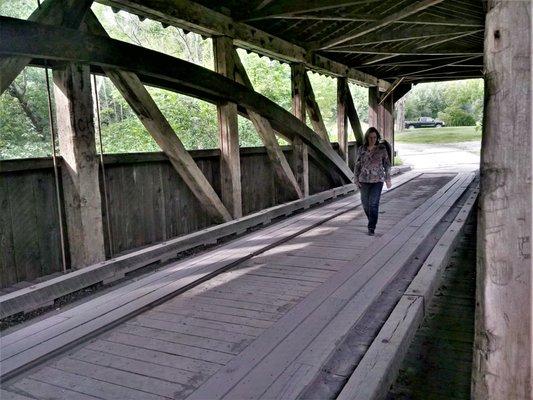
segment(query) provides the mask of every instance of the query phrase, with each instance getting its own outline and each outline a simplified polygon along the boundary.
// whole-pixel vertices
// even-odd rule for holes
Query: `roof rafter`
[[[367,45],[396,42],[419,39],[422,39],[438,37],[457,37],[457,35],[465,35],[478,33],[481,30],[462,27],[440,26],[417,26],[419,25],[410,27],[369,33],[363,37],[350,42],[349,45]]]
[[[255,11],[243,17],[243,19],[247,21],[292,15],[303,14],[301,13],[312,12],[327,10],[356,5],[374,3],[382,0],[278,0],[278,1],[258,11]]]
[[[375,64],[375,63],[401,55],[407,54],[406,52],[422,52],[429,55],[432,52],[441,50],[445,52],[441,54],[449,54],[448,51],[450,51],[454,54],[465,54],[469,54],[470,48],[458,47],[457,46],[441,48],[435,48],[430,50],[426,53],[423,49],[441,44],[477,33],[482,32],[480,29],[475,31],[471,31],[456,35],[444,38],[434,38],[423,43],[419,44],[404,45],[404,46],[397,48],[398,52],[394,52],[395,47],[388,47],[393,53],[383,53],[386,55],[381,55],[374,57],[369,60],[365,61],[365,65]],[[381,47],[382,50],[387,50],[387,47]],[[352,51],[358,52],[357,47]]]
[[[348,41],[379,29],[392,23],[417,13],[427,8],[444,1],[445,0],[421,0],[423,1],[418,1],[406,7],[402,10],[391,14],[386,17],[379,20],[370,26],[364,27],[360,27],[346,34],[323,43],[319,43],[315,48],[322,49],[328,49]]]
[[[472,20],[468,20],[456,18],[447,18],[445,19],[425,14],[420,16],[416,15],[400,20],[394,21],[390,24],[421,25],[465,27],[483,28],[483,23]],[[369,22],[380,21],[372,15],[364,15],[345,17],[331,15],[292,15],[290,16],[275,16],[271,18],[277,18],[291,20],[312,20],[358,22]]]

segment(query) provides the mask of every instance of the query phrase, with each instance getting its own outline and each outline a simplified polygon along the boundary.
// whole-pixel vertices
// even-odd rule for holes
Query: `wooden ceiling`
[[[317,57],[321,60],[330,60],[391,83],[403,77],[403,83],[482,77],[485,10],[483,0],[278,0],[230,0],[222,2],[215,0],[198,0],[187,4],[197,4],[231,20],[237,25],[259,30],[297,46],[305,51],[306,58]],[[117,0],[105,0],[101,2],[137,13],[143,13],[143,9],[130,6],[135,3],[155,3],[149,2]],[[182,7],[184,1],[176,0],[157,1],[171,7]],[[149,17],[154,18],[153,14],[147,13]]]

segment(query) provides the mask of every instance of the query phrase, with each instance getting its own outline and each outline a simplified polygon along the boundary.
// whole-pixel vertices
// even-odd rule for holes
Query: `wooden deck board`
[[[403,232],[412,221],[419,222],[426,209],[432,208],[430,203],[402,225],[402,221],[419,205],[436,193],[443,197],[447,190],[429,184],[427,188],[419,189],[421,182],[414,182],[401,193],[398,187],[398,195],[416,197],[416,201],[400,202],[401,206],[395,205],[394,196],[383,196],[381,221],[382,237],[371,238],[366,235],[366,223],[360,223],[361,212],[357,209],[341,214],[338,222],[334,219],[287,241],[282,245],[262,253],[164,303],[133,318],[91,341],[77,346],[68,355],[72,360],[122,371],[110,385],[118,384],[120,375],[125,379],[129,374],[142,374],[142,369],[154,365],[154,371],[148,378],[168,380],[180,385],[176,391],[178,398],[184,398],[192,388],[202,389],[205,382],[217,375],[222,368],[232,368],[232,363],[246,352],[251,354],[254,350],[252,345],[264,336],[278,329],[281,319],[289,319],[295,308],[319,291],[324,287],[333,276],[340,274],[352,275],[346,269],[347,263],[360,258],[362,254],[377,251],[391,241],[390,231]],[[46,370],[47,384],[66,387],[70,378],[76,384],[78,378],[67,375],[52,365],[68,356],[60,356],[31,371],[22,379],[7,382],[6,389],[23,381],[28,382],[43,378],[42,371]],[[298,381],[304,379],[311,370],[300,362],[290,363],[289,380]],[[346,301],[348,295],[341,291],[324,308],[325,313],[334,316]],[[298,389],[280,381],[266,387],[270,392],[290,397]],[[252,246],[264,245],[275,229],[247,241]],[[349,260],[308,257],[293,252],[306,253],[319,256],[320,251]],[[283,228],[295,233],[304,225],[292,222]],[[228,258],[237,247],[228,245],[220,256]],[[125,289],[119,293],[101,300],[101,304],[127,294]],[[343,240],[347,243],[362,243],[357,246],[335,246],[335,242]],[[159,275],[157,279],[170,281],[174,277],[168,273]],[[130,387],[126,384],[128,390],[144,393],[142,385]],[[80,383],[86,395],[103,395],[92,392]],[[201,398],[201,391],[195,391],[191,395]],[[214,258],[204,257],[202,261],[207,264]],[[144,284],[154,284],[156,279],[146,280]],[[57,380],[49,375],[53,373],[58,374]],[[417,228],[413,226],[411,235],[415,234]],[[340,285],[346,280],[337,278]],[[320,238],[315,245],[312,238]],[[38,342],[37,337],[33,337],[31,342]],[[425,214],[430,218],[435,212]],[[84,378],[96,379],[95,375]],[[157,396],[164,393],[149,393]],[[110,387],[111,393],[117,388]],[[157,375],[158,367],[162,375]]]
[[[346,295],[341,292],[337,295],[330,297],[333,290],[342,285],[354,272],[348,271],[348,277],[341,273],[335,275],[336,281],[330,281],[319,287],[300,304],[296,306],[277,323],[274,329],[268,331],[251,344],[240,356],[230,363],[206,383],[191,395],[190,399],[233,397],[243,397],[252,398],[259,397],[289,364],[283,361],[292,359],[304,345],[303,337],[314,338],[313,332],[338,312],[339,308],[345,304],[345,298],[350,298],[348,291],[354,291],[346,284]],[[403,224],[397,224],[389,236],[378,242],[373,252],[369,252],[368,260],[372,259],[374,253],[379,259],[381,255],[377,253],[379,249],[387,245],[390,240],[397,240],[399,246],[408,239],[410,235],[405,239],[394,235],[401,232],[404,237],[406,228],[413,222],[420,223],[422,215],[429,218],[433,215],[426,210],[437,211],[450,196],[458,195],[460,191],[456,190],[446,194],[447,189],[455,184],[460,185],[463,181],[459,178],[437,192],[434,197],[426,202],[426,207],[419,208],[417,212],[410,215]],[[321,321],[313,318],[318,314],[312,314],[318,305],[322,307],[320,315],[326,317]],[[416,233],[416,227],[411,227],[412,235]],[[298,328],[298,335],[295,332],[294,328]],[[284,339],[289,331],[291,335]],[[361,259],[361,266],[366,261]],[[309,320],[304,317],[310,315]],[[318,324],[315,328],[315,320]]]

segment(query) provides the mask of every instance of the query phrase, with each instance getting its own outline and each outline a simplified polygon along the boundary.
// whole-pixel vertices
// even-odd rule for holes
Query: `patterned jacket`
[[[384,144],[379,143],[370,151],[367,146],[360,146],[357,153],[357,158],[355,166],[355,183],[369,183],[383,182],[390,179],[390,168],[391,164],[389,158],[386,148]]]

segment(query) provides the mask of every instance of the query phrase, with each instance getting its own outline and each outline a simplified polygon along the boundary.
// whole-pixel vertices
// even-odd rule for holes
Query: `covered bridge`
[[[396,398],[390,389],[418,327],[430,313],[455,247],[477,218],[475,340],[466,375],[475,399],[531,399],[531,5],[530,1],[481,0],[263,0],[218,2],[209,0],[100,0],[106,5],[213,39],[215,71],[152,50],[111,39],[90,8],[91,0],[44,0],[26,21],[0,16],[0,94],[28,64],[53,70],[52,135],[57,136],[60,157],[0,161],[0,240],[1,316],[4,322],[53,305],[90,287],[110,285],[89,299],[4,332],[2,339],[2,399],[43,398],[330,398],[353,399]],[[354,155],[364,136],[347,82],[369,87],[369,120],[394,147],[394,104],[416,83],[483,77],[485,81],[485,103],[480,173],[403,173],[395,181],[395,188],[384,194],[382,234],[372,240],[360,233],[364,223],[353,172]],[[98,155],[90,74],[108,76],[161,149],[162,153]],[[144,85],[167,89],[217,104],[219,150],[187,151]],[[291,65],[292,113],[255,91],[235,48],[242,48]],[[331,142],[306,71],[337,78],[337,143]],[[238,114],[251,120],[265,147],[249,149],[239,148]],[[157,270],[132,281],[125,276],[146,267]],[[352,130],[356,141],[347,141]],[[291,145],[280,146],[280,137]]]

